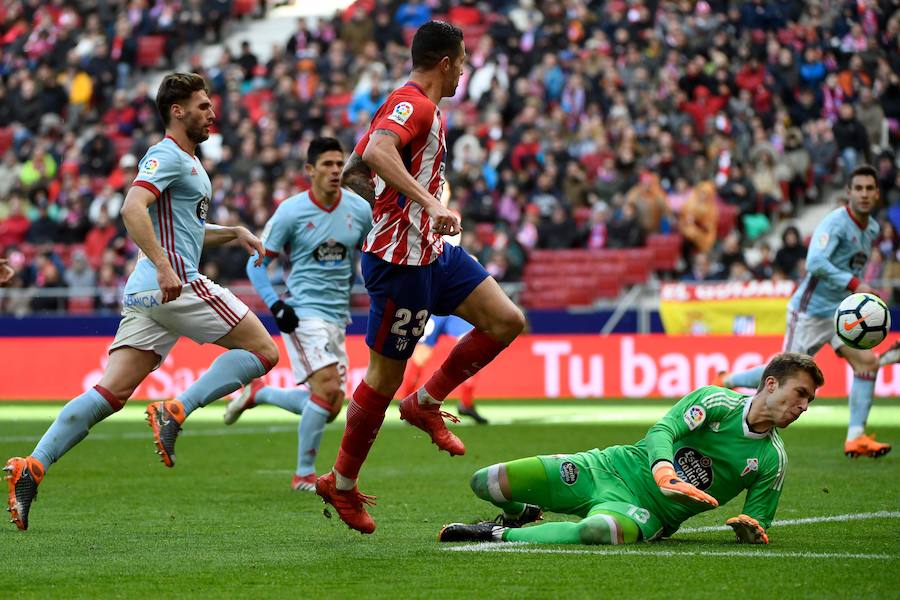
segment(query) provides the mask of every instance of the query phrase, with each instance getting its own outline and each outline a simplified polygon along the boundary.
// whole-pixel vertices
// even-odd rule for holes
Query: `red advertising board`
[[[709,382],[718,370],[732,371],[755,367],[780,350],[781,337],[717,336],[701,337],[654,335],[524,335],[477,376],[476,394],[486,398],[568,398],[677,397]],[[98,382],[110,339],[95,337],[0,338],[0,400],[67,399]],[[222,350],[214,345],[199,346],[188,340],[181,340],[159,370],[153,372],[137,390],[135,398],[169,398],[177,395],[198,378]],[[816,357],[826,377],[825,387],[818,392],[821,397],[846,396],[853,375],[828,347]],[[361,335],[348,337],[348,351],[351,365],[349,387],[354,388],[365,372],[368,350]],[[882,396],[900,396],[900,366],[893,365],[880,371],[875,394]],[[282,359],[266,378],[271,385],[289,386],[294,383],[280,337],[276,338],[282,350]],[[431,364],[437,365],[450,349],[452,341],[443,339]]]

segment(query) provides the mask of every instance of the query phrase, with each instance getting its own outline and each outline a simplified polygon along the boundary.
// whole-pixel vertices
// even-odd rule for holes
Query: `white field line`
[[[800,558],[823,559],[827,558],[844,559],[886,560],[897,559],[895,555],[878,554],[794,552],[769,551],[762,548],[758,550],[690,551],[656,550],[609,548],[585,549],[559,549],[535,547],[522,542],[500,543],[485,542],[476,544],[446,547],[445,551],[464,552],[490,552],[538,554],[612,555],[661,556],[713,556],[738,557]],[[857,513],[774,521],[772,526],[784,526],[877,519],[900,519],[900,511],[879,511],[868,513]],[[692,533],[730,530],[729,526],[709,526],[679,529],[679,533]]]
[[[900,518],[900,512],[896,511],[878,511],[880,512],[846,514],[821,517],[813,517],[783,520],[777,520],[772,523],[772,526],[785,526],[800,525],[833,522],[840,522],[860,520],[878,519],[882,518],[895,519]],[[726,525],[720,526],[709,526],[679,529],[677,533],[691,533],[721,531],[726,531],[731,529]]]
[[[601,556],[652,556],[673,557],[696,556],[757,558],[794,558],[825,559],[829,558],[842,559],[893,560],[896,556],[881,554],[839,553],[792,552],[769,551],[762,549],[758,551],[751,550],[711,551],[677,551],[665,550],[659,551],[634,549],[603,548],[590,550],[584,549],[559,549],[532,547],[528,544],[518,543],[506,543],[502,544],[488,542],[471,545],[448,547],[444,550],[456,552],[492,552],[522,554],[596,555]]]

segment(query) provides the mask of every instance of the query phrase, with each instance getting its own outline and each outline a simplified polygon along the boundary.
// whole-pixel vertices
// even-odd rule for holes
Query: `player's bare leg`
[[[407,363],[403,382],[397,394],[401,397],[405,397],[414,392],[418,388],[423,369],[430,359],[433,353],[433,348],[427,345],[421,343],[416,345],[412,356]]]
[[[401,417],[427,432],[438,446],[452,455],[465,453],[465,449],[457,437],[448,431],[441,417],[440,405],[450,392],[489,363],[521,333],[525,324],[524,314],[506,295],[494,279],[488,276],[474,289],[456,309],[455,314],[474,325],[474,329],[461,337],[445,361],[418,392],[404,399],[401,405]]]
[[[154,402],[147,407],[148,422],[153,432],[155,445],[163,463],[169,468],[175,465],[175,442],[186,417],[194,410],[233,392],[254,379],[260,377],[270,370],[278,361],[278,349],[253,311],[248,311],[241,321],[227,334],[214,343],[229,350],[217,358],[203,375],[176,399],[164,402]]]
[[[875,458],[882,456],[890,452],[891,448],[889,444],[876,441],[873,436],[865,434],[865,427],[874,396],[874,389],[879,363],[879,357],[871,350],[855,349],[848,346],[840,347],[839,353],[853,368],[854,376],[849,398],[850,418],[844,452],[849,457],[869,456]]]
[[[86,437],[92,426],[120,409],[142,381],[159,362],[159,356],[152,352],[124,346],[115,350],[111,353],[103,376],[98,384],[65,405],[56,419],[41,439],[30,456],[9,458],[4,469],[9,489],[8,508],[12,522],[21,530],[28,529],[30,508],[37,494],[37,489],[49,467],[71,448]]]

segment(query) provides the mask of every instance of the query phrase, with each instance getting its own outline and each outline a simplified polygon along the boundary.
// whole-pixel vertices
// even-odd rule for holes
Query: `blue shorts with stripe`
[[[397,265],[385,261],[371,253],[363,253],[361,260],[362,272],[371,301],[366,338],[367,345],[373,350],[386,357],[403,360],[410,357],[418,340],[424,334],[427,321],[431,315],[450,315],[480,283],[489,276],[481,264],[458,246],[447,244],[438,259],[426,266]]]
[[[440,338],[444,335],[448,335],[458,339],[471,330],[473,326],[462,318],[455,315],[449,315],[447,316],[432,316],[426,326],[425,333],[420,343],[432,347],[436,346]]]

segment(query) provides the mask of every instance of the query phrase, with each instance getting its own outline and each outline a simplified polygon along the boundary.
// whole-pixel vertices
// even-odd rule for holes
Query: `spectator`
[[[574,247],[577,234],[575,225],[565,208],[557,204],[552,210],[550,218],[542,222],[538,227],[538,247],[545,249],[562,249]]]
[[[679,229],[686,242],[688,254],[705,253],[710,251],[716,239],[718,219],[718,211],[715,187],[713,181],[704,181],[699,183],[693,188],[679,214]]]
[[[69,298],[94,298],[96,279],[96,274],[90,266],[85,253],[82,249],[77,249],[72,253],[71,264],[64,274],[64,280],[66,285],[69,289]]]
[[[799,263],[805,260],[807,249],[802,243],[799,231],[795,226],[789,226],[782,232],[782,244],[776,253],[774,261],[775,267],[791,279],[798,279],[800,275]]]
[[[863,87],[860,92],[859,100],[855,107],[856,115],[858,120],[863,126],[866,132],[868,141],[871,145],[874,152],[880,152],[883,141],[883,132],[886,132],[885,114],[883,109],[875,97],[870,87]]]
[[[625,202],[607,225],[607,247],[612,248],[632,248],[644,246],[645,237],[645,233],[637,214],[635,205]]]
[[[850,172],[861,162],[869,160],[869,139],[865,127],[855,116],[855,111],[853,105],[848,103],[840,105],[839,116],[833,127],[834,136],[846,174]]]

